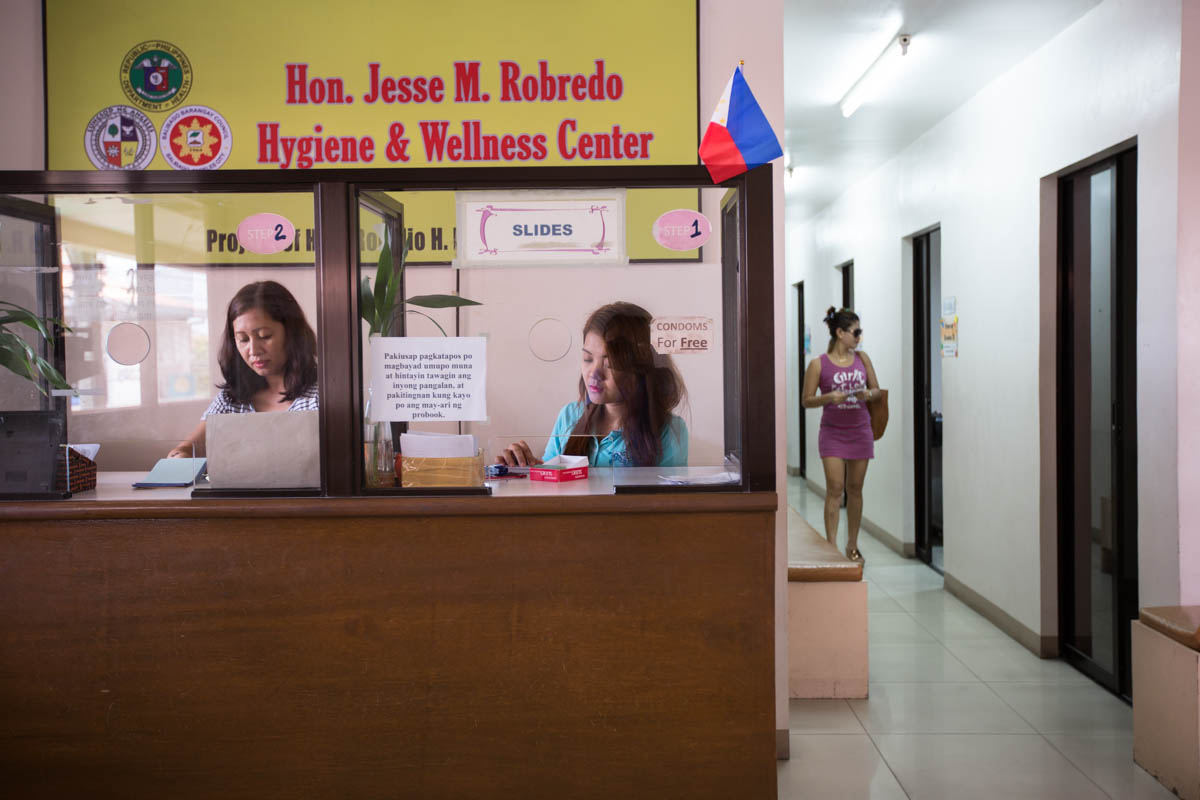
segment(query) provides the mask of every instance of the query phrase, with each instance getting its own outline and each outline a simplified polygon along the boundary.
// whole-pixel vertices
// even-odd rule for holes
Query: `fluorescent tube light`
[[[909,34],[901,33],[893,39],[849,90],[840,102],[840,106],[843,117],[849,118],[864,101],[875,98],[888,77],[893,76],[907,50],[912,38]]]

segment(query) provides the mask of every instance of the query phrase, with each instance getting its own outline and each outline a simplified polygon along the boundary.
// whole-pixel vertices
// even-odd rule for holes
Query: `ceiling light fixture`
[[[874,96],[884,78],[893,74],[907,52],[912,39],[911,34],[901,33],[891,40],[885,48],[853,85],[839,103],[843,117],[849,118],[864,101]]]

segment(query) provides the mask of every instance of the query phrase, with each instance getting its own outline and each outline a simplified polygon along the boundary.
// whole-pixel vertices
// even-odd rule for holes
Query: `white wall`
[[[42,83],[42,16],[40,0],[0,0],[0,52],[4,69],[0,71],[0,95],[5,105],[5,112],[0,118],[0,170],[42,169],[44,165],[44,101]]]
[[[1139,393],[1139,547],[1141,604],[1177,602],[1175,326],[1176,186],[1180,24],[1180,0],[1107,0],[927,132],[911,146],[808,221],[789,220],[788,284],[805,279],[811,319],[838,297],[833,265],[855,259],[857,308],[872,336],[867,343],[883,386],[893,389],[892,428],[880,443],[865,485],[865,515],[904,541],[912,541],[911,259],[905,238],[936,223],[941,225],[942,294],[957,296],[960,325],[960,358],[944,361],[945,447],[946,571],[1037,634],[1055,635],[1054,615],[1043,608],[1039,500],[1042,487],[1039,428],[1040,294],[1040,179],[1134,136],[1138,141],[1138,381],[1146,390]],[[816,463],[816,435],[809,435],[809,464]],[[817,412],[810,412],[810,431],[818,424]]]
[[[1195,490],[1200,484],[1200,418],[1194,412],[1200,392],[1200,227],[1194,223],[1200,216],[1200,3],[1187,2],[1182,17],[1181,95],[1179,151],[1179,200],[1178,321],[1179,477],[1179,562],[1181,604],[1200,604],[1200,494]]]

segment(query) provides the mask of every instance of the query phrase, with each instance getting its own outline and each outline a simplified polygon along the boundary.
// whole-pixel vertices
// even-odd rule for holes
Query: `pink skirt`
[[[819,431],[818,449],[821,458],[839,458],[847,460],[874,459],[874,439],[868,415],[864,414],[864,424],[852,427],[843,427],[821,424]]]

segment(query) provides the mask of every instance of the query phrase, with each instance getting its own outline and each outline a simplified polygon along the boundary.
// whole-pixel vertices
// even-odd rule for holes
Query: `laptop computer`
[[[206,424],[206,452],[209,484],[211,488],[248,490],[261,489],[319,489],[321,484],[318,410],[263,413],[209,415]]]

